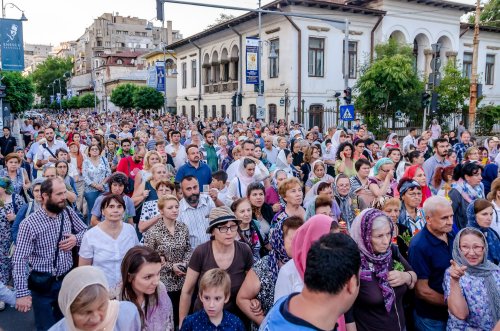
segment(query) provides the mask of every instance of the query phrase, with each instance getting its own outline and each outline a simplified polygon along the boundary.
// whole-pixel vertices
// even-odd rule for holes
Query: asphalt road
[[[4,311],[0,312],[0,331],[30,331],[35,330],[33,310],[27,313],[21,313],[17,311],[9,306]]]

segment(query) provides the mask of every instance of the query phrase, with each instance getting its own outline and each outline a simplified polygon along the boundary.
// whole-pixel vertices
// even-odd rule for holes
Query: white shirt
[[[123,223],[122,230],[116,240],[106,234],[98,225],[85,232],[79,252],[79,256],[86,259],[92,259],[92,265],[101,269],[106,276],[110,288],[116,287],[121,281],[121,263],[123,258],[129,249],[139,244],[139,242],[134,227],[127,223]]]
[[[69,150],[68,149],[66,145],[63,141],[57,140],[55,139],[52,146],[49,146],[48,143],[39,145],[37,155],[37,160],[47,160],[50,158],[48,157],[53,157],[49,151],[50,150],[55,157],[56,155],[57,157],[56,152],[59,148],[64,148],[65,150]],[[50,162],[46,164],[53,164]],[[44,147],[45,144],[47,148]]]
[[[172,144],[170,144],[165,147],[165,151],[172,156],[174,163],[176,169],[178,169],[187,162],[187,156],[186,152],[185,147],[180,144],[176,147]],[[175,151],[175,157],[171,154]]]
[[[254,176],[255,181],[263,181],[268,175],[269,177],[269,171],[262,162],[258,162],[255,169]],[[239,166],[242,159],[239,159],[230,164],[226,171],[229,179],[233,179],[233,178],[237,177],[238,173]]]
[[[177,219],[188,226],[190,243],[193,250],[198,246],[210,240],[210,234],[206,233],[209,223],[208,215],[211,210],[216,207],[212,199],[208,195],[201,193],[200,195],[199,202],[196,208],[193,207],[188,204],[185,199],[181,199],[179,207],[179,217]]]
[[[278,149],[273,146],[272,145],[272,150],[268,150],[265,146],[262,150],[266,155],[267,160],[273,164],[276,164],[277,158],[279,151]]]
[[[278,276],[275,287],[274,298],[274,304],[281,298],[290,294],[297,292],[301,292],[303,288],[304,284],[302,280],[294,263],[293,259],[291,259],[281,267]]]
[[[409,148],[410,145],[414,145],[415,147],[417,146],[416,139],[412,136],[410,134],[406,136],[405,136],[402,143],[403,152],[406,152],[407,148]]]

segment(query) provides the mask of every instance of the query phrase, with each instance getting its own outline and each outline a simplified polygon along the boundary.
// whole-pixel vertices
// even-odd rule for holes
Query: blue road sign
[[[353,104],[348,104],[350,105],[341,105],[340,108],[340,119],[343,121],[353,121],[355,118],[355,109]]]

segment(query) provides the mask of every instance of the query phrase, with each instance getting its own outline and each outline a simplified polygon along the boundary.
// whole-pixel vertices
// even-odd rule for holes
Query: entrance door
[[[315,126],[317,126],[320,128],[320,132],[323,128],[323,117],[324,109],[323,105],[319,104],[311,104],[309,110],[309,129],[310,129]]]

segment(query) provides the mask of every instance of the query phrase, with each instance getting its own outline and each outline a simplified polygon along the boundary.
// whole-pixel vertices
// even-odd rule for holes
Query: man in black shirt
[[[0,137],[0,164],[4,164],[4,157],[10,153],[14,152],[16,145],[17,147],[17,142],[15,138],[11,135],[11,131],[9,127],[4,127],[3,130],[3,137]]]

